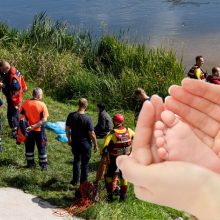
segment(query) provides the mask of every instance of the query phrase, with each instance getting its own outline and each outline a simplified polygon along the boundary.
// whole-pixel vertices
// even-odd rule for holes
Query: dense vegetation
[[[111,109],[128,108],[133,108],[133,92],[136,87],[140,86],[146,89],[149,95],[156,93],[162,96],[166,96],[169,85],[175,83],[179,83],[183,76],[184,71],[181,63],[177,60],[173,51],[171,50],[148,48],[144,45],[130,44],[123,39],[123,33],[119,36],[108,35],[104,35],[97,39],[93,39],[90,33],[74,29],[70,30],[64,22],[60,21],[54,22],[44,13],[34,17],[33,25],[28,30],[19,31],[15,29],[11,29],[4,23],[0,23],[0,57],[7,59],[21,70],[28,79],[43,87],[47,93],[61,100],[77,98],[80,96],[84,96],[97,102],[104,101]]]

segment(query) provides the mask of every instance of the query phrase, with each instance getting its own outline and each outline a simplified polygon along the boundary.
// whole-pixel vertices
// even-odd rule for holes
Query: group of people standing
[[[25,142],[25,152],[27,163],[28,168],[36,166],[34,159],[34,152],[35,144],[37,145],[39,158],[39,164],[43,170],[47,170],[46,138],[43,125],[47,121],[48,113],[47,106],[41,101],[43,97],[43,93],[42,89],[38,88],[34,88],[32,98],[27,100],[23,102],[23,94],[27,91],[27,87],[24,79],[22,75],[19,70],[12,66],[6,60],[1,60],[0,63],[0,87],[7,100],[7,115],[8,123],[11,129],[11,133],[13,138],[15,139],[18,144],[21,140]],[[2,143],[0,148],[2,152]]]

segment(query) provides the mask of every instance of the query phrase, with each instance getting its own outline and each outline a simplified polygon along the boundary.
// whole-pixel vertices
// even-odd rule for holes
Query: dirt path
[[[0,220],[75,220],[79,219],[75,217],[73,218],[69,216],[67,217],[61,217],[55,216],[53,213],[53,209],[56,208],[47,202],[33,195],[25,193],[22,191],[17,189],[11,188],[0,188]]]

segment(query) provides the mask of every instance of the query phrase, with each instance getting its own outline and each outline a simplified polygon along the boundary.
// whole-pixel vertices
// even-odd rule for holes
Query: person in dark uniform
[[[137,103],[135,107],[134,114],[134,124],[136,125],[138,118],[140,112],[142,108],[144,102],[148,100],[149,102],[150,98],[151,97],[148,97],[145,91],[143,91],[145,90],[141,88],[137,88],[134,93],[135,96],[137,100]]]
[[[91,157],[91,153],[92,143],[93,141],[94,146],[94,150],[97,151],[98,147],[96,136],[94,130],[94,129],[91,118],[86,114],[86,110],[88,106],[88,102],[85,98],[81,98],[79,101],[78,106],[78,111],[70,113],[67,118],[66,123],[66,134],[68,139],[68,143],[72,148],[72,152],[74,157],[73,164],[73,178],[71,182],[72,185],[77,185],[80,179],[80,183],[87,181],[88,175],[88,169],[89,161]],[[80,173],[80,163],[81,165],[81,176]]]
[[[113,125],[112,120],[110,116],[106,111],[105,109],[105,105],[102,103],[98,104],[97,106],[99,113],[98,122],[96,126],[95,127],[95,131],[97,138],[104,138],[108,133],[110,131],[113,129]]]

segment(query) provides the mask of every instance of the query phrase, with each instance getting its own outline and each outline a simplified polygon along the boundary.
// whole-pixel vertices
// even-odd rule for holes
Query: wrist
[[[219,219],[220,201],[220,189],[219,191],[220,176],[217,174],[212,172],[212,171],[204,169],[199,175],[198,182],[200,179],[200,184],[198,188],[197,195],[198,196],[194,196],[194,200],[192,204],[192,208],[193,212],[195,210],[196,212],[191,214],[195,214],[199,219],[203,220],[210,219],[217,220]]]

